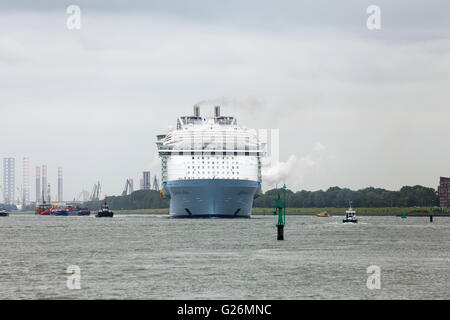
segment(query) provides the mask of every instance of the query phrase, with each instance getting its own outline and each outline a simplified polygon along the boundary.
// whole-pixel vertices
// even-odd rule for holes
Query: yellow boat
[[[322,212],[315,215],[318,217],[330,217],[331,215],[326,212]]]

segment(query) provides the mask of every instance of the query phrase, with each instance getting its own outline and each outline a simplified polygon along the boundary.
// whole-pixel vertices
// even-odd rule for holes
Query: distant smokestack
[[[42,194],[43,200],[47,201],[48,194],[47,191],[48,191],[47,186],[48,188],[47,179],[47,165],[42,165]]]
[[[214,113],[216,118],[220,117],[220,106],[215,106],[214,109]]]
[[[59,203],[63,202],[63,169],[64,168],[60,167],[58,169],[58,201]]]
[[[200,106],[198,105],[194,105],[194,116],[196,117],[200,117]]]
[[[22,197],[23,205],[27,205],[29,203],[30,199],[30,187],[29,168],[29,158],[24,156],[23,161],[23,178],[22,189],[23,187],[22,193],[23,191]]]
[[[147,190],[151,189],[151,176],[150,171],[144,171],[143,174],[143,189]]]
[[[41,199],[41,169],[38,165],[36,168],[36,204],[40,203]]]
[[[47,191],[48,203],[52,202],[51,201],[51,186],[52,185],[48,184]]]

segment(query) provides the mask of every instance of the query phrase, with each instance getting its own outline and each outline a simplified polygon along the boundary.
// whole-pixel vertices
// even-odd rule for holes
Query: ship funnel
[[[196,117],[200,117],[200,106],[198,105],[194,105],[194,116]]]
[[[220,106],[215,106],[214,109],[214,114],[216,118],[220,117]]]

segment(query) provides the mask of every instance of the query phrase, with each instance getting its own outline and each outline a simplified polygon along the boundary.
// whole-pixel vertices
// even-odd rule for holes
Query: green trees
[[[120,210],[124,209],[127,210],[144,209],[169,208],[169,201],[165,199],[161,199],[159,191],[151,190],[140,190],[134,192],[130,195],[124,196],[115,196],[107,197],[107,201],[109,206],[111,210]],[[100,207],[103,200],[99,201],[89,201],[84,204],[91,210],[98,210]]]
[[[439,198],[437,192],[433,188],[429,188],[416,185],[418,186],[406,186],[397,191],[391,191],[379,188],[375,188],[371,187],[355,191],[346,188],[332,187],[326,190],[310,191],[303,190],[295,192],[286,189],[287,206],[291,208],[335,207],[344,208],[348,206],[351,200],[354,207],[392,207],[430,206],[439,204]],[[114,196],[108,197],[108,204],[112,210],[123,210],[169,208],[169,201],[166,199],[161,199],[159,191],[150,190],[139,190],[127,196]],[[254,207],[261,208],[271,208],[275,207],[275,201],[278,192],[283,193],[285,190],[281,189],[273,189],[268,191],[254,201]],[[84,204],[91,210],[99,210],[102,201],[91,201]]]
[[[391,191],[379,188],[375,188],[371,187],[355,191],[346,188],[332,187],[327,190],[309,191],[302,190],[295,193],[288,189],[287,197],[288,207],[295,208],[328,207],[347,207],[351,200],[354,207],[392,207],[430,206],[439,204],[439,198],[437,192],[433,188],[429,188],[417,185],[412,187],[408,186],[402,188],[398,191]],[[254,207],[267,208],[275,207],[275,199],[277,192],[283,192],[283,189],[273,189],[268,192],[254,201]]]
[[[5,209],[7,211],[14,211],[18,210],[16,205],[6,204],[1,204],[0,202],[0,209]],[[33,209],[34,211],[34,208]]]

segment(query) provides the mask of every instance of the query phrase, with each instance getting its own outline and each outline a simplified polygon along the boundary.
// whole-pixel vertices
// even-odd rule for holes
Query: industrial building
[[[3,186],[4,194],[3,192],[4,203],[7,204],[13,204],[15,200],[15,159],[13,158],[4,158],[3,161]]]
[[[144,171],[143,174],[143,178],[139,181],[141,181],[140,187],[144,190],[155,190],[159,191],[159,179],[158,179],[155,174],[153,181],[153,185],[152,186],[151,172],[149,171]]]
[[[439,193],[440,201],[440,207],[445,208],[449,207],[450,199],[450,178],[444,177],[440,177]]]
[[[29,174],[30,176],[29,167],[29,158],[24,156],[23,161],[23,173],[22,180],[23,178],[22,187],[22,205],[28,205],[30,202],[30,179]]]
[[[143,174],[143,182],[141,188],[142,189],[147,190],[151,189],[151,176],[150,171],[144,171]]]

